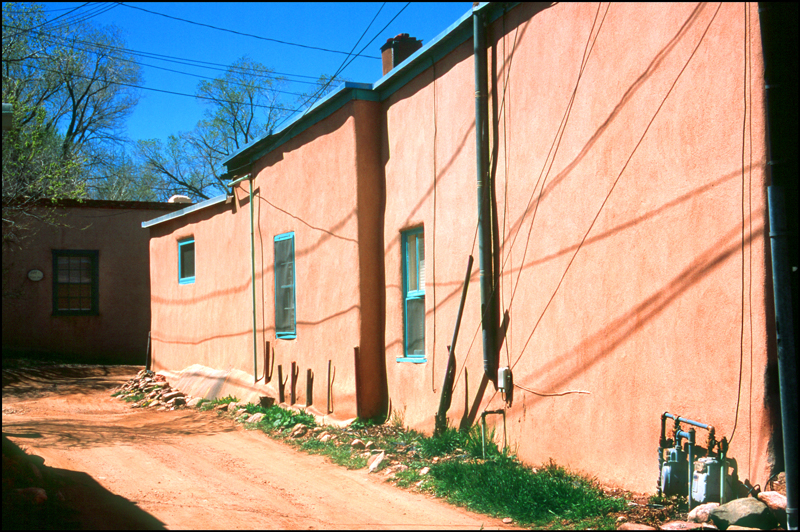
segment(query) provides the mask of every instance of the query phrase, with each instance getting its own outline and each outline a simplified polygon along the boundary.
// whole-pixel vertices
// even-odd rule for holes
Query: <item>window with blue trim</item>
[[[179,284],[190,284],[195,282],[195,242],[193,238],[178,242],[178,254]]]
[[[399,360],[411,362],[425,362],[425,256],[423,227],[402,232],[403,291],[404,295],[404,358]]]
[[[275,263],[274,267],[275,277],[275,325],[277,338],[288,339],[296,338],[295,256],[294,232],[274,236]]]

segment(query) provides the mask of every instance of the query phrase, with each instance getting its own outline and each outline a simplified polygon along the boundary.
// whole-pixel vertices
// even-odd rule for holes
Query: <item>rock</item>
[[[350,444],[353,449],[364,449],[365,445],[363,441],[357,438],[356,438]]]
[[[513,519],[509,517],[505,517],[507,518],[503,518],[502,522],[505,524],[509,524],[513,523]]]
[[[420,488],[421,488],[422,484],[423,484],[424,480],[419,480],[415,485],[415,487]]]
[[[762,502],[767,505],[767,507],[774,511],[785,511],[787,506],[787,500],[786,496],[776,491],[763,491],[758,494],[758,499]]]
[[[385,452],[380,453],[372,456],[368,461],[368,469],[369,473],[375,472],[383,461],[385,457]]]
[[[375,446],[374,442],[370,441],[365,444],[365,449],[368,450],[372,450]]]
[[[663,524],[660,527],[661,530],[693,530],[699,528],[697,524],[698,523],[686,521],[679,521],[670,521]]]
[[[647,525],[635,523],[625,522],[620,525],[616,530],[656,530],[656,528]]]
[[[728,529],[734,525],[764,529],[769,529],[777,526],[777,521],[767,506],[762,502],[754,498],[748,497],[734,500],[711,510],[710,514],[710,518],[714,525],[721,529]]]
[[[727,528],[727,530],[745,530],[743,531],[752,530],[762,530],[758,528],[747,527],[745,526],[733,525]]]
[[[265,414],[263,413],[256,413],[249,417],[247,421],[249,423],[257,423],[261,421],[265,416]]]
[[[699,523],[704,523],[709,521],[709,515],[711,511],[715,508],[720,506],[720,504],[716,502],[707,503],[699,505],[691,510],[688,515],[688,521]]]
[[[422,476],[426,475],[430,472],[430,468],[426,466],[421,469],[419,473]]]
[[[215,412],[216,411],[220,411],[223,412],[228,411],[229,404],[220,404],[214,407]]]
[[[324,432],[325,432],[323,427],[313,427],[315,428],[311,429],[311,433],[315,435],[319,435]]]
[[[38,480],[42,480],[42,474],[38,467],[35,465],[31,463],[32,464],[29,464],[31,470],[33,474]]]
[[[439,462],[440,458],[437,456],[435,457],[433,457],[432,460],[433,463],[436,464]]]
[[[238,402],[230,402],[232,403],[228,403],[228,406],[227,411],[230,412],[235,412],[241,408],[242,404]]]
[[[173,405],[174,406],[179,406],[187,404],[184,397],[175,397],[168,402],[168,403]]]
[[[31,487],[29,488],[23,488],[14,490],[18,498],[27,503],[35,505],[43,505],[48,499],[46,491],[44,489],[36,487]]]
[[[162,400],[166,402],[168,402],[174,398],[182,397],[180,398],[182,398],[186,395],[182,393],[184,392],[176,391],[171,391],[173,392],[165,393],[162,396]]]
[[[244,414],[248,414],[246,409],[244,408],[238,408],[233,415],[237,418],[243,415]],[[229,407],[229,412],[231,411]]]
[[[196,398],[192,398],[185,404],[189,407],[197,407],[199,403],[204,399],[198,397]]]
[[[617,523],[623,523],[627,521],[627,518],[624,516],[619,516],[616,520]]]
[[[303,436],[307,433],[308,429],[308,427],[302,424],[297,424],[292,430],[289,435],[294,438],[298,438]]]

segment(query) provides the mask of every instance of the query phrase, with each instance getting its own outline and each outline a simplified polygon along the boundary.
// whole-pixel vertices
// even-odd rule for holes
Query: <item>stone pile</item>
[[[136,376],[115,390],[115,398],[124,399],[136,396],[144,396],[131,404],[131,408],[156,408],[161,411],[171,410],[183,406],[196,406],[202,399],[188,397],[182,392],[171,387],[164,376],[155,373],[149,370],[141,370]]]
[[[686,521],[671,521],[660,525],[660,530],[693,530],[708,529],[731,530],[769,530],[786,523],[785,518],[786,499],[784,495],[774,491],[759,493],[757,498],[747,497],[734,500],[722,505],[714,502],[700,505],[694,508],[689,513]],[[655,528],[636,523],[618,522],[618,530],[646,530]]]

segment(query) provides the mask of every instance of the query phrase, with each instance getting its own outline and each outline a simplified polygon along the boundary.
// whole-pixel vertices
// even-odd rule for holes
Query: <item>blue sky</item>
[[[272,68],[278,73],[295,75],[280,88],[292,92],[306,92],[311,86],[300,81],[313,82],[320,74],[332,74],[340,67],[346,55],[276,43],[199,26],[142,11],[138,7],[170,16],[268,38],[340,51],[349,52],[380,9],[382,3],[285,3],[263,2],[225,3],[212,2],[194,3],[121,3],[48,2],[43,6],[51,18],[83,5],[73,15],[84,13],[96,24],[116,26],[121,29],[128,48],[133,50],[226,65],[245,55]],[[372,38],[377,37],[363,53],[377,58],[380,54],[380,46],[389,38],[401,33],[408,33],[426,44],[471,8],[472,2],[441,3],[413,2],[387,28],[383,29],[407,3],[386,3],[356,50],[360,50]],[[169,134],[190,130],[202,116],[205,106],[194,98],[141,90],[137,109],[128,120],[127,133],[131,139],[166,138]],[[143,86],[194,95],[200,78],[143,66]],[[371,83],[381,77],[381,60],[358,57],[341,75],[353,81]],[[172,62],[140,58],[143,63],[213,78],[222,75],[221,67],[209,69]],[[294,96],[287,96],[285,103],[294,103]]]

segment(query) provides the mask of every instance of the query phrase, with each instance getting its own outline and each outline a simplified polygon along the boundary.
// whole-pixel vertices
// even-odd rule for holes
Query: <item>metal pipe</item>
[[[797,63],[796,4],[764,3],[759,1],[759,13],[764,69],[767,145],[767,157],[772,186],[768,187],[768,199],[775,320],[784,457],[784,470],[786,474],[787,528],[792,531],[798,528],[797,474],[798,412],[797,386],[790,254],[791,246],[782,189],[786,185],[796,187],[797,171],[797,111],[796,96],[797,86],[796,67]]]
[[[329,358],[327,366],[327,392],[326,399],[327,403],[326,410],[326,414],[331,414],[331,366],[332,362]]]
[[[482,428],[481,432],[482,436],[482,447],[483,459],[487,458],[486,457],[485,445],[486,441],[485,433],[486,429],[486,424],[485,419],[487,415],[496,414],[503,414],[504,422],[504,453],[506,448],[505,425],[505,410],[498,409],[500,410],[486,411],[482,412],[481,417]]]
[[[254,367],[253,371],[254,379],[254,383],[258,383],[257,370],[257,336],[256,311],[255,265],[254,224],[253,187],[253,178],[252,174],[248,174],[227,184],[232,188],[236,185],[244,180],[248,180],[249,184],[249,200],[250,222],[251,280],[252,304],[252,319],[253,341],[253,363]]]
[[[713,430],[713,426],[677,416],[666,412],[662,416],[662,427],[663,425],[663,418],[665,417],[670,418],[677,421],[681,423],[685,423],[691,425],[708,430]]]
[[[476,147],[477,193],[479,210],[478,219],[480,283],[481,299],[481,316],[483,344],[484,370],[490,380],[496,384],[496,319],[494,289],[491,224],[491,192],[490,175],[488,167],[489,152],[488,141],[488,114],[487,99],[488,89],[485,35],[482,14],[473,7],[473,33],[475,84],[475,125]]]

